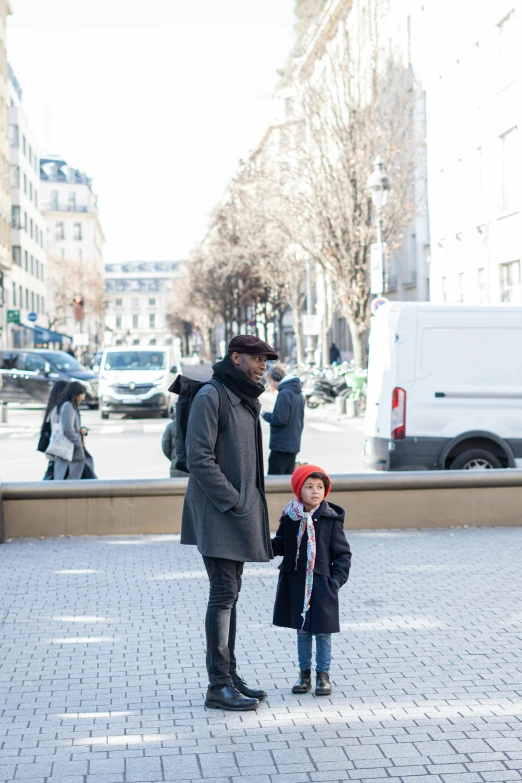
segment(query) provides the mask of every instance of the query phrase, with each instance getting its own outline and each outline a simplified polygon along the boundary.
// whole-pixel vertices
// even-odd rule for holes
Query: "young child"
[[[348,579],[351,561],[351,552],[343,531],[344,509],[325,500],[331,490],[331,480],[321,468],[307,464],[299,467],[292,474],[291,485],[296,498],[288,503],[284,510],[276,536],[272,541],[274,555],[282,555],[273,619],[274,625],[296,629],[299,667],[299,678],[292,689],[292,693],[303,694],[311,690],[312,640],[316,638],[316,696],[329,696],[332,691],[329,675],[331,660],[331,633],[340,632],[338,592]]]

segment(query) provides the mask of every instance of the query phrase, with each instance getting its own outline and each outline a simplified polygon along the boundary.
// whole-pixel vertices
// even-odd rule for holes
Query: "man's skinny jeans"
[[[331,664],[332,654],[332,647],[331,634],[314,634],[310,632],[303,632],[297,631],[297,641],[299,668],[303,671],[311,670],[312,666],[312,644],[314,636],[316,640],[316,670],[320,672],[329,672]]]
[[[241,586],[241,578],[243,571],[244,563],[239,561],[203,556],[204,564],[210,581],[209,596],[205,624],[207,646],[206,661],[210,688],[231,684],[231,677],[236,671],[237,667],[235,653],[236,627],[236,607]]]

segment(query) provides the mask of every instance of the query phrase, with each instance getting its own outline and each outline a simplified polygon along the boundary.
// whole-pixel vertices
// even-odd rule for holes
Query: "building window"
[[[17,165],[12,165],[10,171],[10,182],[12,189],[16,189],[20,188],[20,167]]]
[[[32,254],[30,257],[30,271],[31,275],[34,275],[34,258]]]
[[[25,289],[25,306],[28,311],[29,309],[29,290],[27,289]]]
[[[151,313],[150,315],[149,313],[149,328],[154,329],[156,326],[156,317],[155,313]]]
[[[447,279],[444,275],[444,277],[442,277],[442,300],[445,304],[447,301]]]
[[[68,195],[68,199],[69,211],[76,211],[76,192],[71,191]]]
[[[132,317],[132,326],[135,330],[136,329],[139,327],[139,315],[135,314]]]
[[[122,305],[122,300],[121,298],[117,298],[115,301],[115,306],[117,307],[121,307]]]
[[[501,298],[501,302],[520,303],[521,299],[520,292],[520,261],[515,261],[500,265],[500,276]]]
[[[153,307],[156,306],[156,299],[154,298],[150,298],[149,301],[149,307]]]
[[[33,199],[33,186],[31,182],[29,182],[29,197],[32,202]]]
[[[13,124],[9,126],[9,131],[10,147],[19,147],[19,127]]]
[[[50,206],[51,210],[58,210],[59,198],[59,193],[57,190],[53,190],[52,192],[51,190],[51,199]]]
[[[26,195],[27,193],[27,178],[26,174],[23,174],[23,190]]]
[[[30,236],[32,240],[34,237],[34,226],[33,219],[30,219]]]
[[[35,306],[35,297],[34,292],[31,292],[31,311],[34,312]]]
[[[13,307],[16,307],[16,285],[13,281],[12,286],[12,301]]]
[[[73,239],[77,241],[81,241],[82,239],[82,224],[80,223],[74,223],[73,226]]]
[[[20,226],[20,207],[15,205],[13,205],[11,209],[12,210],[12,214],[11,225],[13,229],[18,229]]]
[[[35,275],[38,279],[39,277],[39,260],[35,258]]]
[[[40,296],[38,293],[36,296],[36,312],[38,313],[42,312],[40,310]]]
[[[21,250],[20,246],[14,246],[13,244],[12,249],[12,257],[13,263],[19,265],[17,266],[21,266]]]
[[[122,317],[120,316],[116,316],[116,327],[117,329],[121,329],[122,325]]]
[[[131,304],[132,308],[136,309],[140,307],[139,306],[140,302],[138,298],[133,298]]]
[[[133,345],[139,345],[140,343],[140,342],[139,338],[135,338],[134,340],[133,338]]]
[[[62,240],[65,238],[64,225],[64,224],[65,223],[61,222],[56,224],[55,231],[55,239],[58,240]]]
[[[149,341],[149,345],[156,345],[156,338],[151,338]]]
[[[22,146],[24,155],[28,154],[27,153],[27,147],[26,138],[23,134],[22,136]]]
[[[24,265],[25,271],[28,271],[29,267],[29,256],[28,251],[24,251]]]
[[[23,306],[23,290],[21,284],[19,287],[19,308],[22,308]]]
[[[501,145],[501,164],[500,168],[501,178],[501,210],[505,211],[511,209],[516,206],[518,191],[518,183],[519,173],[518,169],[519,157],[519,152],[517,148],[518,139],[517,128],[516,126],[500,137]]]

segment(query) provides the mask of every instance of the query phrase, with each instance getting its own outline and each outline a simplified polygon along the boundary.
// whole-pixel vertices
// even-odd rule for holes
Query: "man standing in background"
[[[278,396],[272,413],[263,413],[263,418],[269,423],[271,432],[269,445],[270,449],[268,475],[291,475],[295,468],[296,457],[300,450],[302,433],[304,426],[304,415],[305,401],[302,391],[302,385],[300,379],[295,376],[287,375],[285,369],[275,364],[267,373],[267,379],[273,391],[277,391]]]

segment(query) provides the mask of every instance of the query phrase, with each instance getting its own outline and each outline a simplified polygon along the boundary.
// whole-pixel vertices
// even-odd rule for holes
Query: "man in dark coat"
[[[274,366],[267,373],[267,378],[273,390],[279,393],[272,413],[264,412],[263,417],[270,425],[270,451],[268,471],[269,475],[291,475],[295,468],[296,457],[300,450],[302,433],[304,426],[304,417],[305,401],[302,391],[302,383],[297,377],[286,375],[284,368]]]
[[[190,474],[183,510],[181,544],[196,544],[203,557],[210,583],[210,592],[205,624],[209,686],[205,703],[207,707],[234,710],[255,709],[266,695],[264,691],[249,688],[238,675],[235,655],[236,609],[244,562],[266,562],[272,558],[268,513],[265,495],[259,396],[265,391],[260,381],[266,369],[266,360],[278,358],[272,348],[254,335],[241,335],[230,340],[226,358],[214,365],[214,380],[224,384],[229,408],[226,427],[219,432],[220,392],[213,384],[207,384],[198,392],[192,404],[187,429],[186,442],[187,464]]]

